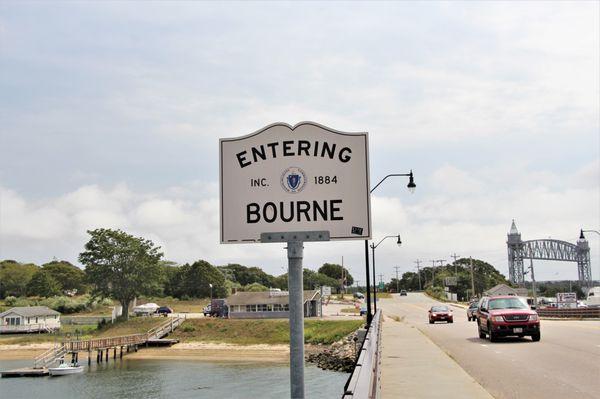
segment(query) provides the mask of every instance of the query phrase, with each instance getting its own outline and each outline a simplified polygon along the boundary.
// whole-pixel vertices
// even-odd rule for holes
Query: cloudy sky
[[[239,263],[258,266],[273,274],[285,273],[286,259],[282,244],[219,245],[218,138],[245,135],[273,122],[297,123],[308,119],[342,131],[369,131],[371,180],[375,182],[387,174],[414,170],[418,191],[409,195],[405,179],[388,180],[372,196],[374,238],[401,233],[404,244],[400,249],[389,239],[377,249],[377,268],[389,279],[395,266],[413,271],[415,260],[447,259],[454,253],[486,260],[508,275],[505,239],[513,217],[525,239],[552,238],[575,242],[580,228],[600,229],[600,2],[545,2],[255,3],[0,2],[0,9],[0,258],[42,263],[54,257],[74,262],[87,239],[86,230],[101,227],[119,228],[152,239],[163,248],[166,258],[181,263],[203,258],[214,264]],[[325,262],[345,262],[357,279],[364,281],[363,244],[356,241],[306,245],[305,265],[314,269]],[[537,279],[577,279],[575,264],[539,263]],[[600,236],[589,235],[594,279],[600,276]]]

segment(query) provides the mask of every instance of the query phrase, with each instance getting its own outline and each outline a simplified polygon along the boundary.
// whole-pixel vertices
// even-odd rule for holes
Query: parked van
[[[586,303],[588,307],[600,307],[600,287],[593,287],[588,291]]]

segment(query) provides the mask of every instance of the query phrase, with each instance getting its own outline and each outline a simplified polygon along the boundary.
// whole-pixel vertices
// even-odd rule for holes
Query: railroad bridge
[[[509,278],[510,282],[519,285],[524,285],[525,268],[524,267],[524,259],[533,259],[572,262],[577,262],[579,282],[583,286],[592,287],[590,256],[590,249],[589,244],[581,230],[579,240],[574,244],[565,241],[550,239],[542,239],[523,241],[513,219],[507,240],[508,254]]]

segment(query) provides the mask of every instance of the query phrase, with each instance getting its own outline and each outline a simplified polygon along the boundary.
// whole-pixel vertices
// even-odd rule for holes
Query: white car
[[[155,303],[145,303],[147,304],[140,305],[133,308],[133,313],[138,316],[143,315],[150,315],[156,313],[156,312],[160,306]]]

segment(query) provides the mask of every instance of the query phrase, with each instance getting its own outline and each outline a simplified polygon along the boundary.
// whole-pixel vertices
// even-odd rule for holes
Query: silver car
[[[475,321],[476,319],[476,314],[478,307],[478,302],[472,302],[469,306],[467,310],[467,315],[468,321]]]

